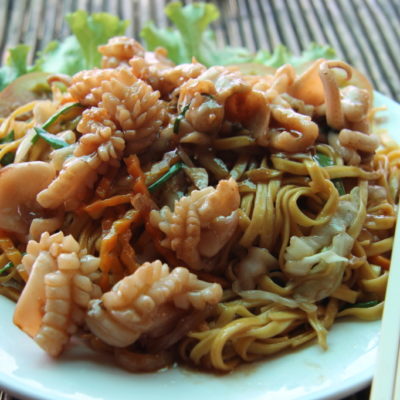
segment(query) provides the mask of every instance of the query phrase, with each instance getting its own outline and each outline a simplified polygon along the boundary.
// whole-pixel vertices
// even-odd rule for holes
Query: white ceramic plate
[[[51,400],[76,400],[161,399],[219,400],[270,399],[277,400],[338,399],[351,394],[368,385],[372,377],[377,353],[380,326],[380,322],[342,321],[335,324],[328,337],[329,351],[324,351],[316,345],[308,345],[299,350],[283,354],[256,364],[245,366],[237,371],[226,375],[213,375],[176,368],[152,374],[131,374],[115,366],[111,360],[98,355],[81,344],[72,347],[58,360],[51,359],[30,339],[12,324],[13,303],[4,298],[0,297],[1,326],[0,331],[0,386],[21,398]],[[385,105],[389,108],[381,114],[382,124],[400,143],[400,105],[380,94],[376,94],[376,105]]]

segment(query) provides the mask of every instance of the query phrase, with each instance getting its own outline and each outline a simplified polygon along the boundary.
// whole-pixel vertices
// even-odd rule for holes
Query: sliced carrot
[[[368,258],[369,262],[373,263],[373,264],[381,266],[384,270],[389,270],[390,268],[390,259],[380,255],[375,255],[377,256],[372,256]]]
[[[96,195],[102,199],[109,197],[109,194],[113,180],[117,172],[117,168],[112,168],[106,175],[101,178],[99,183],[97,186],[95,191]]]
[[[90,204],[84,207],[83,210],[89,214],[93,219],[99,218],[101,214],[105,208],[123,204],[130,203],[132,196],[131,194],[126,194],[122,195],[118,195],[102,200],[97,200]]]
[[[135,252],[133,248],[130,243],[130,240],[132,236],[131,230],[127,230],[119,236],[119,240],[121,245],[121,249],[119,257],[124,266],[125,266],[130,274],[136,270],[138,266],[136,262],[135,256]]]
[[[143,171],[140,165],[140,161],[136,154],[128,157],[124,159],[127,167],[128,172],[134,179],[133,190],[135,194],[140,193],[145,195],[150,196],[149,192],[145,183],[145,176]]]
[[[107,290],[110,288],[109,273],[112,272],[116,275],[122,277],[124,274],[123,266],[118,256],[115,252],[117,248],[119,236],[128,230],[132,223],[136,222],[141,217],[139,212],[132,209],[127,211],[123,217],[115,220],[101,242],[100,251],[100,268],[102,271],[102,275],[100,281],[100,285],[103,290]]]

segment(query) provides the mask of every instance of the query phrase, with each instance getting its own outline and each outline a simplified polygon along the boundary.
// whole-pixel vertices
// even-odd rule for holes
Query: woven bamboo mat
[[[367,75],[372,81],[376,90],[400,102],[400,1],[396,0],[214,0],[221,11],[221,19],[214,25],[219,45],[229,44],[246,47],[252,50],[263,49],[271,50],[281,42],[297,55],[311,42],[330,45],[334,47],[339,57],[348,62]],[[43,49],[51,39],[60,39],[70,34],[64,19],[66,13],[83,8],[89,12],[108,11],[131,21],[127,34],[138,39],[144,23],[151,18],[158,26],[167,26],[168,22],[162,10],[169,0],[0,0],[0,51],[4,58],[6,48],[22,42],[32,46],[31,60],[35,51]],[[350,398],[361,400],[368,399],[368,389]],[[0,400],[11,400],[11,397],[0,391]],[[183,0],[184,4],[192,0]]]

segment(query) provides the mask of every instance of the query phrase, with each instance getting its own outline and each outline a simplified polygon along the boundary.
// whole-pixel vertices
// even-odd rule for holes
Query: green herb
[[[0,144],[9,143],[15,140],[15,134],[13,129],[9,134],[4,137],[0,139]]]
[[[14,267],[14,264],[12,262],[8,262],[7,264],[0,269],[0,275],[4,274],[6,272],[10,269]]]
[[[47,130],[61,118],[66,115],[66,114],[72,110],[79,108],[80,109],[84,108],[84,106],[77,102],[78,103],[73,103],[63,108],[53,115],[42,125],[42,129],[43,129]]]
[[[370,300],[372,301],[361,302],[353,304],[346,305],[344,308],[346,309],[349,308],[368,308],[373,307],[379,304],[379,301],[377,300]]]
[[[13,152],[7,152],[0,160],[0,164],[3,166],[9,165],[10,164],[14,162],[15,157],[15,153]],[[0,144],[9,143],[15,140],[15,135],[13,129],[9,134],[4,137],[0,139]]]
[[[0,163],[2,166],[6,166],[14,162],[15,158],[15,154],[14,152],[11,152],[7,153],[1,158]]]
[[[315,162],[316,160],[321,167],[326,167],[335,165],[333,159],[326,155],[322,153],[317,152],[315,156],[314,155]]]
[[[165,13],[175,26],[174,28],[157,28],[151,21],[140,31],[149,51],[161,46],[168,50],[168,57],[178,64],[191,62],[193,57],[206,66],[219,65],[225,65],[254,62],[277,68],[284,64],[300,65],[306,62],[320,58],[332,59],[336,56],[333,49],[327,46],[321,46],[313,43],[298,57],[294,56],[285,46],[281,45],[276,48],[273,53],[263,50],[255,54],[244,48],[227,46],[221,48],[217,45],[215,32],[209,29],[209,24],[220,17],[220,12],[215,5],[202,2],[196,2],[183,6],[181,2],[172,2],[166,6]]]
[[[283,45],[277,45],[272,53],[265,50],[260,50],[252,61],[271,67],[277,68],[285,64],[290,64],[296,67],[306,63],[320,58],[331,59],[335,58],[336,56],[334,49],[328,46],[311,43],[302,53],[300,56],[295,56]]]
[[[32,138],[31,142],[34,144],[35,143],[41,138],[51,145],[54,149],[57,149],[69,146],[69,144],[64,141],[60,139],[56,136],[50,133],[39,127],[35,127],[34,129],[36,133],[36,135]]]
[[[322,153],[317,152],[314,158],[321,167],[327,167],[335,165],[334,160],[328,156]],[[341,195],[345,195],[346,193],[343,183],[344,182],[340,179],[333,179],[332,181],[336,188],[340,196]]]
[[[129,24],[129,21],[122,21],[116,16],[106,13],[95,13],[89,16],[86,11],[79,10],[67,15],[66,19],[79,44],[83,58],[85,61],[84,65],[85,69],[90,69],[96,66],[100,66],[102,56],[98,50],[98,46],[106,43],[111,37],[124,35],[126,29]]]
[[[184,164],[182,162],[178,162],[171,167],[168,172],[161,177],[147,188],[151,192],[155,191],[157,189],[168,180],[178,172],[181,170]]]
[[[182,111],[175,120],[174,123],[173,128],[173,132],[178,135],[180,126],[181,121],[185,116],[185,115],[188,110],[190,106],[189,104],[185,106]]]

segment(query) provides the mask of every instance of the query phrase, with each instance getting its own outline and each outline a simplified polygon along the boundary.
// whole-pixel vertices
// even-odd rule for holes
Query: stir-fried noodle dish
[[[345,62],[319,59],[298,70],[287,64],[276,70],[259,70],[251,65],[206,67],[194,59],[190,64],[174,65],[163,48],[148,52],[132,38],[115,37],[98,49],[102,55],[102,68],[81,71],[73,76],[51,75],[48,79],[52,92],[51,99],[34,100],[10,112],[0,123],[0,243],[1,293],[17,302],[13,322],[51,356],[60,356],[74,335],[95,349],[114,354],[117,363],[132,371],[154,371],[177,362],[205,369],[229,371],[241,363],[255,361],[316,339],[322,348],[327,349],[327,333],[338,318],[349,316],[371,321],[381,316],[390,262],[399,193],[399,149],[373,132],[373,92],[367,79]]]

